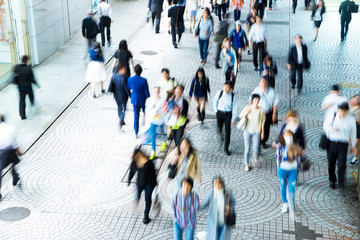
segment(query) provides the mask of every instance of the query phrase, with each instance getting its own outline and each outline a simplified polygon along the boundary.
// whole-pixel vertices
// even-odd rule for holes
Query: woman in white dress
[[[95,89],[97,83],[100,82],[101,92],[101,93],[105,93],[105,91],[103,87],[103,81],[104,81],[106,77],[106,73],[105,68],[104,59],[101,48],[99,42],[95,42],[93,46],[89,50],[90,58],[90,62],[87,68],[86,75],[86,81],[90,83],[91,83],[91,93],[94,98],[96,98]]]

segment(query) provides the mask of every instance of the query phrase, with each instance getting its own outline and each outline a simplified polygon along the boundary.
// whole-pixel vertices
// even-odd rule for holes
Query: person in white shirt
[[[101,2],[98,7],[99,14],[100,16],[100,20],[99,24],[101,36],[102,45],[104,48],[105,44],[105,27],[106,29],[106,34],[108,45],[109,48],[111,45],[111,35],[110,26],[113,21],[111,18],[112,10],[110,4],[105,1],[107,0],[101,0]]]
[[[340,90],[340,86],[337,84],[336,84],[332,86],[330,91],[328,95],[324,98],[322,104],[321,103],[321,108],[322,110],[326,110],[324,119],[325,117],[325,120],[328,114],[330,114],[331,116],[335,116],[334,115],[337,111],[338,106],[340,103],[347,102],[348,100],[346,97],[341,95]]]
[[[343,189],[344,188],[345,180],[346,165],[348,146],[349,138],[351,143],[351,152],[353,152],[355,147],[356,141],[356,122],[354,117],[349,112],[349,104],[345,102],[338,105],[338,110],[336,115],[328,114],[323,124],[323,128],[329,140],[329,145],[327,149],[328,166],[329,180],[329,186],[333,189],[335,189],[335,184],[337,180],[335,172],[335,166],[337,162],[338,168],[338,173],[339,187]]]
[[[269,86],[268,80],[264,77],[263,77],[260,82],[258,87],[255,88],[252,94],[258,94],[260,97],[260,101],[258,106],[264,110],[266,117],[264,128],[264,136],[261,140],[260,143],[263,147],[264,148],[268,148],[268,145],[266,145],[267,140],[269,139],[270,129],[270,125],[277,122],[277,106],[279,102],[279,100],[277,94],[273,88]]]
[[[256,16],[256,24],[253,24],[249,32],[249,42],[250,40],[249,48],[253,47],[253,62],[255,69],[253,70],[258,71],[258,68],[260,62],[260,65],[263,61],[264,56],[265,58],[265,50],[267,47],[267,31],[266,27],[262,24],[262,20],[260,16]],[[259,64],[258,62],[257,55],[258,57],[258,52],[259,50]]]
[[[230,139],[231,129],[231,125],[234,125],[237,117],[237,102],[235,94],[232,91],[233,87],[232,82],[225,82],[223,90],[217,92],[214,98],[213,103],[213,108],[216,114],[218,130],[221,136],[221,140],[224,140],[222,133],[222,129],[225,122],[225,140],[224,149],[227,156],[231,156],[231,152],[229,150]]]
[[[19,158],[17,157],[22,155],[19,149],[18,144],[16,138],[16,130],[14,126],[5,123],[5,119],[4,115],[0,114],[0,202],[2,199],[1,190],[2,170],[6,168],[9,164],[13,164],[12,171],[13,182],[13,186],[16,186],[20,178],[14,166],[19,163]]]

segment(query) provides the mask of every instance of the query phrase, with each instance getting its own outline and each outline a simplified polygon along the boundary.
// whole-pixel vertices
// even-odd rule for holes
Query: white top
[[[165,100],[161,98],[157,99],[156,100],[155,96],[150,96],[146,101],[146,112],[147,122],[150,123],[157,125],[162,125],[164,122],[164,118],[162,110]]]
[[[297,161],[295,160],[292,162],[286,161],[282,161],[280,165],[280,168],[284,170],[293,170],[297,169]]]
[[[193,11],[197,10],[198,6],[198,1],[196,0],[189,0],[188,2],[187,0],[189,11]]]
[[[321,21],[321,9],[323,8],[317,8],[317,10],[316,10],[314,15],[313,18],[314,21]]]
[[[249,33],[249,39],[250,41],[254,41],[255,43],[264,42],[267,38],[267,32],[266,28],[263,23],[259,25],[256,23],[252,25],[250,30]]]
[[[324,122],[323,127],[324,130],[328,138],[332,141],[339,142],[348,143],[349,139],[351,140],[352,147],[355,148],[356,134],[356,122],[354,117],[350,114],[348,114],[342,119],[339,118],[339,114],[336,114],[335,119],[333,115],[328,114]],[[337,131],[333,130],[336,129]]]
[[[273,107],[278,105],[279,101],[277,94],[273,88],[269,86],[266,92],[263,91],[265,90],[258,86],[258,87],[255,88],[252,94],[257,94],[260,96],[260,100],[258,106],[262,108],[266,114],[272,111]]]
[[[109,4],[104,1],[105,2],[101,2],[98,7],[99,13],[101,18],[101,16],[106,16],[110,18],[111,18],[112,11],[110,5],[111,4]]]
[[[16,131],[15,127],[6,123],[0,123],[0,150],[3,150],[14,149],[18,147],[18,144],[16,140]]]
[[[230,121],[234,122],[236,120],[237,116],[237,104],[236,95],[230,91],[227,95],[225,91],[224,90],[220,99],[219,100],[220,92],[222,91],[218,91],[214,97],[213,108],[216,114],[217,111],[228,112],[232,112],[232,120]],[[233,101],[232,98],[232,94],[234,94]]]
[[[216,200],[217,204],[217,223],[220,227],[221,226],[224,224],[225,220],[225,195],[223,190],[214,189],[214,196]]]
[[[330,114],[333,118],[334,113],[337,112],[337,106],[340,104],[344,102],[348,102],[348,100],[347,98],[336,93],[331,93],[325,97],[321,105],[322,108],[328,105],[332,105],[330,107],[326,109],[325,115],[325,119],[328,114]]]
[[[303,62],[302,46],[303,45],[297,46],[299,45],[296,45],[297,53],[298,60],[298,64],[302,64]]]

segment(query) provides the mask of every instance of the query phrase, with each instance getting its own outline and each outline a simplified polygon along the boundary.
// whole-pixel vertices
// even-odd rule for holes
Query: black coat
[[[93,17],[87,16],[89,17],[84,18],[82,22],[82,35],[86,37],[84,38],[91,39],[96,37],[96,36],[99,32],[99,28],[97,24],[92,18]]]
[[[288,63],[290,64],[293,69],[294,66],[295,68],[298,63],[298,57],[297,52],[296,45],[295,45],[291,47],[288,59]],[[308,59],[307,50],[307,46],[302,44],[302,49],[303,61],[302,65],[303,63],[304,68],[308,68],[310,65],[310,63]]]
[[[14,83],[18,85],[20,89],[21,88],[30,88],[32,83],[38,85],[34,77],[34,75],[31,66],[26,64],[17,64],[14,68],[14,75],[13,79]]]
[[[169,8],[168,12],[168,16],[170,19],[170,23],[171,27],[176,27],[174,26],[178,25],[179,21],[179,10],[180,10],[178,6],[171,6],[173,7]]]
[[[127,77],[118,73],[116,73],[112,78],[110,83],[108,91],[114,93],[114,97],[116,101],[117,102],[121,103],[125,103],[127,102],[129,97],[130,97],[130,93],[127,87]]]
[[[156,13],[161,13],[163,10],[163,8],[162,8],[164,0],[149,0],[148,4],[148,8],[149,8],[151,12]]]
[[[138,173],[137,182],[137,186],[141,187],[145,185],[149,185],[155,187],[157,184],[155,167],[152,161],[150,161],[150,160],[146,162],[142,168],[138,168],[138,167],[135,161],[132,161],[131,165],[130,166],[130,170],[129,175],[128,182],[129,184],[137,171]]]

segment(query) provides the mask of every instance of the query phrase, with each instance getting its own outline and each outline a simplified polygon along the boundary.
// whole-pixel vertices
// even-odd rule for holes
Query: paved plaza
[[[202,203],[212,188],[212,178],[219,174],[223,176],[227,188],[231,189],[236,199],[237,224],[232,233],[232,239],[360,239],[360,207],[352,172],[357,169],[348,165],[346,189],[345,194],[329,188],[328,181],[326,153],[317,147],[322,131],[323,114],[319,107],[332,84],[340,83],[343,94],[350,97],[360,90],[360,55],[359,32],[360,14],[353,15],[348,37],[344,42],[340,42],[340,20],[337,12],[328,11],[320,29],[317,42],[313,42],[314,30],[309,11],[304,10],[303,2],[299,1],[298,12],[294,15],[290,14],[291,1],[277,0],[277,10],[269,12],[264,22],[268,28],[268,50],[276,62],[279,70],[276,80],[276,90],[280,97],[279,116],[280,121],[290,109],[296,109],[300,114],[300,122],[304,124],[307,147],[306,154],[313,164],[308,172],[300,172],[296,193],[295,222],[291,221],[288,214],[281,212],[282,204],[278,177],[276,171],[275,151],[271,149],[261,150],[259,167],[244,173],[243,158],[244,146],[242,132],[233,127],[230,148],[232,155],[228,158],[224,153],[220,138],[216,130],[216,119],[211,104],[207,105],[204,126],[197,121],[194,101],[189,105],[190,120],[185,134],[192,142],[200,157],[202,185],[195,181],[195,188]],[[22,177],[21,188],[13,187],[10,180],[4,182],[2,188],[3,199],[0,203],[0,211],[13,207],[22,207],[31,210],[27,218],[17,221],[0,221],[0,239],[172,239],[173,235],[171,212],[171,198],[177,190],[177,184],[167,178],[167,166],[162,155],[154,161],[158,172],[158,186],[155,192],[159,194],[162,208],[158,216],[151,212],[152,221],[147,225],[142,224],[144,205],[143,198],[137,207],[134,202],[136,189],[134,183],[128,187],[126,183],[131,154],[138,143],[134,136],[132,106],[128,103],[124,131],[119,130],[116,105],[111,94],[106,94],[93,100],[88,88],[78,94],[75,99],[23,157],[18,169]],[[171,76],[184,85],[187,96],[192,78],[199,65],[198,42],[189,31],[188,25],[177,50],[171,45],[171,37],[167,32],[167,21],[162,17],[160,34],[155,34],[150,25],[142,21],[138,29],[134,27],[129,46],[136,63],[141,63],[144,70],[142,75],[148,79],[150,90],[154,87],[163,67],[169,68]],[[312,68],[304,73],[304,87],[301,94],[290,87],[289,72],[286,67],[289,46],[297,33],[302,34],[308,50]],[[253,71],[252,56],[245,54],[236,82],[234,91],[238,99],[239,111],[248,103],[248,98],[260,80],[258,73]],[[216,92],[224,87],[220,76],[221,70],[214,67],[215,44],[210,44],[208,62],[204,68],[210,80],[211,93],[209,97],[211,103]],[[208,211],[201,211],[198,215],[197,233],[206,230]],[[275,140],[282,124],[281,120],[278,125],[272,125],[270,141]],[[246,3],[240,20],[244,20],[249,10]],[[150,153],[150,146],[144,146],[145,152]],[[353,157],[349,154],[348,161]]]

